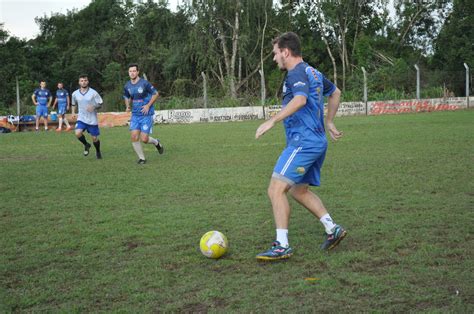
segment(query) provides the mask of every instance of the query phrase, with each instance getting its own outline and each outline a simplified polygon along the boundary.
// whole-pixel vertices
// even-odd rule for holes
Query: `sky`
[[[69,10],[76,9],[80,10],[87,6],[92,0],[0,0],[0,23],[4,23],[4,28],[8,31],[11,36],[22,38],[31,39],[35,37],[39,34],[39,28],[35,21],[35,17],[51,16],[54,13],[61,13],[65,14]],[[180,0],[168,0],[171,10],[175,10],[176,5]]]

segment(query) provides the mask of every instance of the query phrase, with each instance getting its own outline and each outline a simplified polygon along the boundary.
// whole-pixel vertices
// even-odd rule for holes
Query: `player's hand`
[[[270,119],[261,124],[258,128],[256,132],[255,137],[257,139],[259,138],[269,130],[274,127],[275,123],[273,119]]]
[[[93,105],[89,104],[87,107],[87,111],[92,113],[92,111],[93,113],[95,109]]]
[[[127,113],[131,111],[131,108],[130,107],[126,107],[126,111],[124,112],[128,112]]]
[[[148,112],[150,107],[149,105],[144,105],[141,110],[141,113],[145,115],[149,113]]]
[[[336,141],[343,136],[343,132],[338,130],[333,122],[328,122],[326,125],[328,131],[332,139],[332,140]]]

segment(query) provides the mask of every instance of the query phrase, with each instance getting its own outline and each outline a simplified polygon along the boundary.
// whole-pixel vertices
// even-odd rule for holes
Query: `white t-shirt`
[[[90,125],[98,125],[97,113],[97,109],[99,109],[102,105],[103,101],[100,95],[92,88],[88,88],[88,90],[83,94],[80,89],[74,91],[71,98],[73,106],[78,106],[78,118],[77,120]],[[92,105],[94,107],[94,111],[92,112],[87,111],[88,105]]]

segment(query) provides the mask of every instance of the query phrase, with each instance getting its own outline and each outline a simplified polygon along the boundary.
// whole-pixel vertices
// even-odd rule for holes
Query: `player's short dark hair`
[[[61,81],[58,81],[57,84],[63,84],[63,85],[65,84]]]
[[[277,44],[280,49],[282,49],[286,48],[290,50],[293,56],[297,56],[298,57],[302,56],[301,49],[301,45],[300,40],[297,34],[293,32],[287,32],[283,34],[274,39],[272,42],[273,45]]]
[[[130,69],[132,67],[136,67],[137,71],[139,71],[139,67],[137,63],[131,63],[130,65],[129,63],[128,69]]]
[[[81,74],[79,77],[79,79],[83,78],[87,78],[88,80],[88,75],[86,74]]]

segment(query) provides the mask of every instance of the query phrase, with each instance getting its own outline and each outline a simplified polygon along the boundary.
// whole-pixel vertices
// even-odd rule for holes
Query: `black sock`
[[[98,154],[99,153],[100,155],[100,140],[95,141],[97,142],[93,142],[95,148]]]
[[[84,135],[80,135],[82,136],[77,139],[82,143],[83,143],[84,146],[88,146],[89,144],[86,140],[85,136]]]

